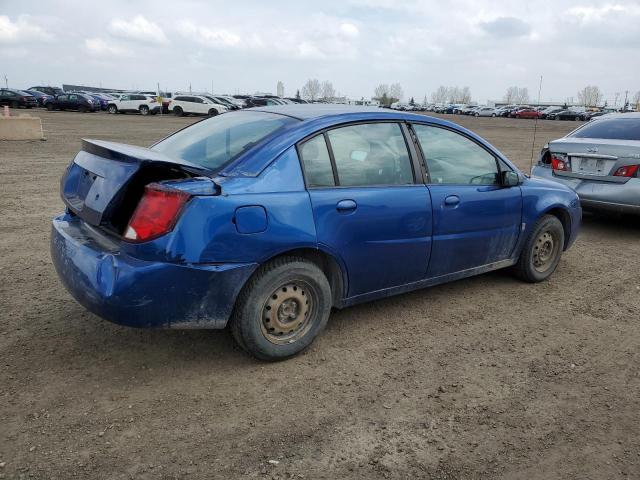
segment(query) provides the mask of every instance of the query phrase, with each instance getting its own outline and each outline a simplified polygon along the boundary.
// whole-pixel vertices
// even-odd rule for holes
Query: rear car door
[[[521,227],[522,200],[520,186],[505,188],[500,185],[500,171],[511,167],[498,159],[494,154],[471,138],[459,132],[439,126],[414,124],[413,128],[426,163],[429,179],[428,184],[433,206],[433,241],[428,277],[437,277],[491,264],[510,258],[516,245]]]
[[[134,102],[131,95],[124,95],[120,97],[119,106],[118,105],[119,110],[126,111],[134,110],[137,108],[133,107]]]
[[[348,298],[421,280],[425,277],[429,260],[431,236],[431,204],[428,190],[421,179],[416,181],[414,146],[406,141],[406,128],[395,122],[359,123],[331,129],[317,135],[298,146],[314,214],[318,242],[344,262],[348,273]]]

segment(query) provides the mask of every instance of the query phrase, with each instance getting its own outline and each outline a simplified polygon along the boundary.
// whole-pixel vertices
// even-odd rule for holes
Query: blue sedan
[[[87,139],[61,180],[61,195],[67,210],[53,220],[51,254],[60,279],[78,302],[96,314],[115,323],[139,327],[190,328],[223,328],[228,325],[241,348],[263,360],[288,358],[309,346],[326,324],[332,308],[340,308],[507,267],[528,283],[543,281],[555,271],[562,253],[575,241],[581,219],[581,206],[575,191],[554,181],[527,178],[502,154],[478,136],[450,122],[419,115],[374,109],[321,105],[285,105],[242,110],[200,121],[147,148]]]

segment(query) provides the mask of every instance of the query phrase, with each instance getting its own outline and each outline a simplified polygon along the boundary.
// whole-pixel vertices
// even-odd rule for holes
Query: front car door
[[[428,277],[436,277],[494,264],[511,258],[521,229],[522,200],[520,187],[502,187],[500,183],[500,170],[511,169],[488,149],[460,132],[434,125],[414,124],[413,128],[428,170],[428,184],[433,206],[433,242]]]
[[[416,167],[414,146],[407,141],[407,128],[395,122],[362,123],[330,129],[307,140],[298,147],[314,214],[318,242],[343,261],[348,274],[347,297],[353,297],[421,280],[425,277],[429,259],[431,236],[431,205],[429,193]]]

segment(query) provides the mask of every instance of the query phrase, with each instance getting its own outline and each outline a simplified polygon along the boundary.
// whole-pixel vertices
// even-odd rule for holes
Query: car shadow
[[[586,231],[599,231],[610,234],[613,229],[616,235],[637,235],[640,231],[640,215],[616,214],[618,213],[585,211],[582,220],[582,229]]]

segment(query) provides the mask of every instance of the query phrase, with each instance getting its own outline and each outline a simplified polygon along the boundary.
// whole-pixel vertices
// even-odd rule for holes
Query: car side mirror
[[[508,170],[509,171],[501,171],[501,185],[505,187],[511,187],[516,186],[520,184],[520,178],[517,172],[512,171]]]

